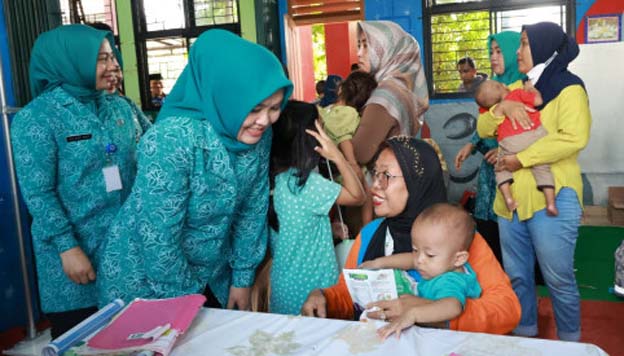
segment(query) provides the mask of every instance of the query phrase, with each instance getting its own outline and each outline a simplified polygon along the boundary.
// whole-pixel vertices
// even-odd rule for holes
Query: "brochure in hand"
[[[375,301],[396,299],[398,296],[394,272],[392,269],[369,270],[365,269],[343,269],[343,273],[345,280],[356,310],[364,311],[366,305]]]

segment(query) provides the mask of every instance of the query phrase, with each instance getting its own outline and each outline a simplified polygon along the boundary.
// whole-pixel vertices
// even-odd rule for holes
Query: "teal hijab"
[[[279,60],[266,48],[243,39],[227,30],[208,30],[198,37],[190,50],[188,63],[167,98],[156,120],[162,120],[172,116],[182,116],[208,121],[217,133],[229,152],[242,152],[250,149],[254,146],[237,141],[239,129],[250,112],[260,103],[280,89],[284,89],[283,109],[291,94],[293,86],[286,76]]]
[[[121,66],[121,58],[114,44],[114,39],[112,33],[95,29],[85,25],[76,24],[59,27],[41,34],[37,39],[32,49],[29,72],[31,92],[33,97],[54,89],[59,86],[79,100],[84,102],[93,100],[104,92],[95,89],[97,59],[100,47],[104,39],[108,40],[118,61]]]
[[[500,82],[506,85],[513,83],[525,77],[526,76],[518,71],[517,57],[516,53],[520,45],[520,33],[511,31],[504,31],[499,33],[490,35],[488,38],[488,48],[490,56],[492,52],[491,44],[492,40],[495,40],[500,48],[504,59],[505,71],[502,75],[493,74],[492,79]]]

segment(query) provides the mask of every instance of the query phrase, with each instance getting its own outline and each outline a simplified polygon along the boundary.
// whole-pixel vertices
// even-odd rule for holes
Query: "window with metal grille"
[[[114,36],[118,34],[116,17],[115,4],[115,0],[82,0],[78,1],[74,0],[60,0],[61,16],[62,24],[79,23],[105,23],[113,29]]]
[[[239,0],[132,0],[134,18],[135,36],[142,102],[144,108],[151,109],[149,78],[150,74],[161,74],[164,92],[168,94],[187,62],[189,49],[196,37],[206,30],[213,28],[221,28],[240,35]]]
[[[456,62],[465,57],[471,57],[476,65],[477,72],[491,76],[487,43],[487,37],[491,34],[506,30],[520,31],[522,25],[545,21],[557,22],[569,33],[574,33],[574,8],[572,0],[458,0],[424,0],[424,18],[426,62],[427,77],[432,97],[437,98],[450,98],[470,95],[457,93],[461,82]]]

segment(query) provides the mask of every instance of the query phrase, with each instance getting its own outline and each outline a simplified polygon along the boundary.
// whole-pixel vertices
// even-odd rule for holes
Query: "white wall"
[[[607,188],[611,185],[624,185],[624,42],[599,44],[585,44],[580,46],[580,53],[576,60],[568,68],[583,79],[589,97],[592,116],[592,124],[590,140],[588,145],[581,153],[579,159],[583,173],[585,173],[592,187],[595,205],[606,205]]]

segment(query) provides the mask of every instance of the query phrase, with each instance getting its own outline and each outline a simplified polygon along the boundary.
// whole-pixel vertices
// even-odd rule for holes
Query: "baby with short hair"
[[[385,338],[417,323],[422,324],[444,322],[455,318],[461,314],[467,298],[478,298],[482,292],[475,273],[468,263],[469,251],[475,232],[475,224],[473,219],[462,207],[446,203],[438,203],[424,210],[416,219],[412,226],[411,234],[413,253],[403,253],[379,258],[362,264],[360,268],[392,268],[406,270],[415,269],[423,279],[417,282],[416,289],[418,296],[430,301],[410,308],[399,318],[379,329],[379,334]]]
[[[497,118],[500,122],[498,128],[497,137],[500,149],[499,157],[518,153],[529,147],[533,143],[548,134],[541,124],[539,110],[530,111],[526,110],[533,124],[531,128],[526,130],[519,126],[515,129],[509,118]],[[475,90],[475,100],[481,107],[488,109],[504,100],[517,101],[532,109],[542,104],[542,97],[538,90],[534,88],[530,81],[525,81],[524,88],[511,91],[502,83],[492,80],[486,80]],[[546,200],[546,211],[548,215],[557,216],[558,212],[555,202],[555,192],[554,179],[548,164],[532,166],[531,170],[537,184],[537,188],[543,192]],[[513,211],[517,208],[517,204],[512,194],[510,185],[514,182],[512,172],[504,170],[495,172],[497,184],[504,198],[505,203],[509,211]]]

